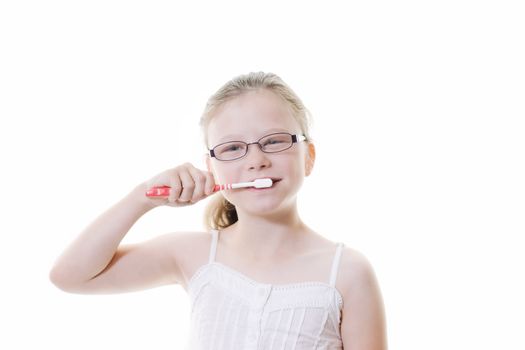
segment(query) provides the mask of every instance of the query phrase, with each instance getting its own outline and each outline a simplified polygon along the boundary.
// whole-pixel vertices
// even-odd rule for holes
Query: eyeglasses
[[[238,159],[243,157],[247,154],[249,145],[254,144],[258,144],[261,150],[266,153],[274,153],[283,151],[292,147],[293,144],[307,139],[304,135],[279,132],[281,133],[275,133],[264,136],[257,141],[256,142],[248,143],[241,141],[233,141],[222,143],[209,150],[211,157],[215,157],[217,160],[224,161],[228,161]]]

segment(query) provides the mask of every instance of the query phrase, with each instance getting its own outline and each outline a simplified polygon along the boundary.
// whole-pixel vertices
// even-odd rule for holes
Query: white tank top
[[[343,302],[342,296],[335,287],[337,274],[343,243],[339,242],[334,256],[329,283],[312,281],[281,285],[260,283],[227,266],[215,261],[216,250],[219,232],[212,229],[212,241],[210,249],[209,262],[198,269],[189,281],[187,290],[191,303],[191,323],[189,343],[189,350],[249,350],[262,349],[266,350],[343,349],[340,330]]]

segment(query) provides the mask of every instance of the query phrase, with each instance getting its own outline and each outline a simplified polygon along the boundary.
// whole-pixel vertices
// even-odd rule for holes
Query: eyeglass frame
[[[258,144],[261,151],[265,153],[278,153],[286,150],[291,148],[294,144],[303,141],[308,141],[305,135],[301,134],[293,134],[286,132],[275,132],[277,133],[272,133],[264,136],[260,138],[255,142],[247,143],[243,141],[239,141],[235,140],[224,142],[217,145],[210,149],[208,149],[210,157],[213,157],[219,161],[231,161],[240,159],[246,156],[248,152],[249,145],[254,144]],[[282,150],[270,152],[263,150],[263,145],[261,145],[259,141],[267,137],[276,134],[287,134],[291,136],[292,140],[290,146]],[[244,155],[236,158],[226,160],[222,160],[216,157],[214,150],[218,147],[225,144],[233,142],[237,142],[245,144],[246,146]]]

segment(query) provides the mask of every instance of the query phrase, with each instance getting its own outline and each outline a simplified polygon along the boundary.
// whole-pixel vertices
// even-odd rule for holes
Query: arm
[[[383,301],[376,277],[372,267],[366,258],[358,252],[354,257],[351,262],[352,267],[348,269],[348,275],[351,287],[347,291],[344,296],[344,304],[341,331],[344,349],[359,350],[387,350],[386,326]]]
[[[79,235],[56,261],[50,273],[50,279],[60,289],[75,293],[119,293],[139,290],[182,281],[184,277],[180,267],[187,254],[191,253],[195,234],[166,234],[139,244],[120,245],[123,238],[136,221],[148,211],[159,205],[180,206],[192,205],[212,194],[215,183],[212,173],[195,168],[191,163],[185,163],[174,168],[165,170],[148,181],[139,185],[121,200],[102,214]],[[145,196],[146,190],[154,186],[170,184],[171,190],[168,198],[158,198],[150,199]]]
[[[56,286],[63,287],[77,285],[88,281],[103,271],[114,257],[120,243],[129,230],[140,217],[153,208],[144,197],[146,186],[143,182],[122,199],[102,214],[83,231],[67,248],[56,261],[50,273],[50,279]]]

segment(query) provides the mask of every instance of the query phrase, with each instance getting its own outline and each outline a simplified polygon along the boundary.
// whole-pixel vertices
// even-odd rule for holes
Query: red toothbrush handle
[[[153,187],[146,192],[146,196],[151,197],[168,197],[170,192],[171,187],[169,186],[156,186],[158,187]]]
[[[157,187],[153,187],[146,192],[146,196],[151,197],[167,197],[169,196],[171,187],[169,186],[155,186]],[[213,191],[214,192],[227,188],[227,185],[215,185]]]

